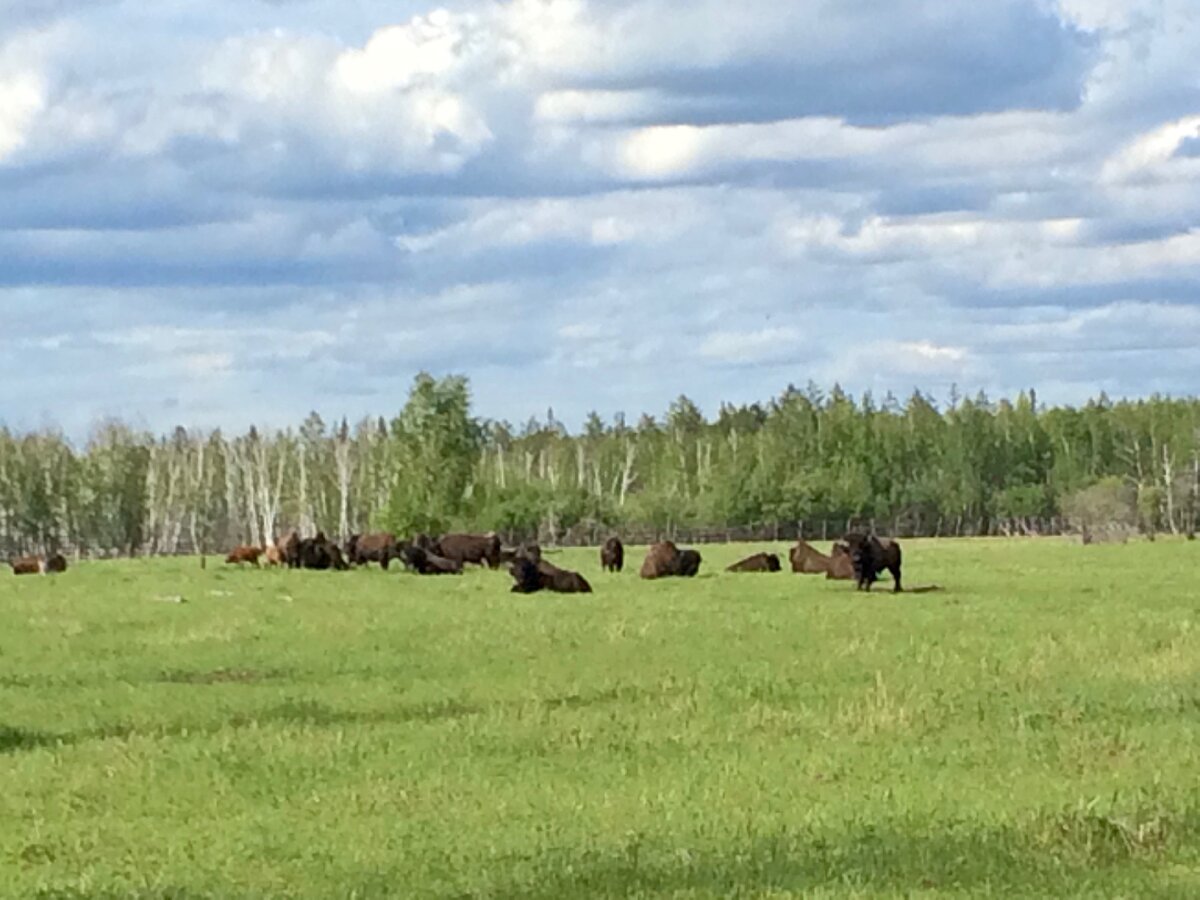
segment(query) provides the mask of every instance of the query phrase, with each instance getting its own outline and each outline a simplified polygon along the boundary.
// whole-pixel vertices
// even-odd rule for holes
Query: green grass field
[[[705,547],[702,575],[694,581],[639,582],[637,550],[623,576],[601,575],[595,551],[565,551],[553,561],[582,571],[596,589],[594,596],[510,595],[507,574],[475,570],[460,579],[428,579],[375,569],[342,574],[227,570],[212,559],[84,563],[59,578],[0,579],[0,896],[61,898],[428,897],[553,898],[591,897],[1200,896],[1200,546],[1177,541],[1089,547],[1048,541],[906,542],[906,582],[943,584],[944,593],[893,596],[885,583],[868,597],[814,576],[718,574],[720,567],[760,547]]]

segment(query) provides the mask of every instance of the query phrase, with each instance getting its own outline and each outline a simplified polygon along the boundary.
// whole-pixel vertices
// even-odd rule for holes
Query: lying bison
[[[14,575],[20,576],[21,575],[40,574],[44,571],[43,567],[44,563],[40,557],[20,557],[9,560],[9,564],[12,569]]]
[[[462,574],[463,568],[462,563],[439,556],[414,543],[400,548],[398,556],[407,568],[420,575]]]
[[[500,538],[493,532],[484,535],[470,534],[447,534],[438,539],[430,549],[434,554],[461,563],[473,563],[487,566],[492,569],[499,568],[502,548]]]
[[[679,550],[673,542],[663,541],[651,546],[640,571],[640,577],[644,579],[654,579],[664,577],[692,577],[697,574],[702,560],[698,552],[691,549]]]
[[[28,556],[11,559],[9,563],[14,575],[49,574],[56,574],[65,572],[68,566],[66,558],[62,554],[56,553],[47,558],[39,556]]]
[[[837,542],[833,544],[825,579],[846,580],[854,580],[855,574],[849,547],[846,543]]]
[[[347,561],[350,565],[365,565],[372,562],[378,563],[384,570],[388,569],[392,560],[399,558],[400,549],[394,534],[385,532],[363,535],[352,535],[346,543],[345,554]]]
[[[318,532],[315,537],[298,541],[296,547],[295,556],[297,560],[297,567],[314,570],[334,570],[343,571],[349,568],[340,548],[334,543],[329,541],[323,532]]]
[[[758,553],[731,565],[727,567],[726,571],[736,573],[779,572],[781,568],[779,557],[773,553]]]
[[[226,564],[235,564],[240,566],[248,562],[257,568],[259,565],[259,559],[263,554],[263,550],[258,547],[246,545],[241,545],[233,549],[227,556],[225,560]]]
[[[830,558],[813,547],[801,538],[795,546],[790,549],[789,556],[792,572],[803,574],[820,574],[827,573],[829,569]]]
[[[847,545],[838,542],[833,545],[831,555],[827,556],[801,539],[788,553],[793,573],[810,574],[824,574],[828,579],[848,580],[853,578],[853,569],[849,558]]]
[[[537,561],[525,556],[518,556],[513,562],[509,570],[515,582],[511,591],[517,593],[533,593],[543,590],[562,593],[591,593],[592,589],[587,581],[578,573],[562,569],[543,560]]]
[[[614,536],[608,539],[602,547],[600,557],[603,571],[619,573],[623,570],[624,554],[623,544],[618,537]]]
[[[901,592],[901,554],[900,545],[894,540],[854,532],[846,535],[844,539],[858,590],[869,592],[879,573],[885,570],[890,572],[894,581],[894,592]]]

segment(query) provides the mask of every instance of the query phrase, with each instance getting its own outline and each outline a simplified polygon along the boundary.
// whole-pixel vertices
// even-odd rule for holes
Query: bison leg
[[[902,592],[901,575],[901,567],[898,562],[889,566],[889,570],[893,577],[894,581],[894,587],[893,592],[898,593]]]

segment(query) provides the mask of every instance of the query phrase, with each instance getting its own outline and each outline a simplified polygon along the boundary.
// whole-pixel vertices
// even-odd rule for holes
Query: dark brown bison
[[[618,537],[614,536],[608,539],[602,547],[600,556],[602,569],[606,571],[619,573],[623,570],[624,554],[623,544]]]
[[[885,570],[890,572],[894,581],[894,592],[902,592],[901,575],[901,554],[900,545],[892,539],[857,533],[849,533],[844,539],[851,562],[858,590],[869,591],[876,580],[879,573]]]
[[[537,562],[527,557],[518,556],[513,562],[509,570],[515,582],[511,590],[517,593],[534,593],[543,589],[561,593],[591,593],[592,589],[588,583],[580,574],[562,569],[544,561]]]
[[[66,558],[61,553],[55,553],[44,560],[42,568],[45,573],[50,574],[59,574],[65,572],[68,566]]]
[[[18,576],[22,575],[39,574],[43,573],[43,567],[44,563],[40,557],[20,557],[9,560],[9,564],[13,570],[13,574]]]
[[[462,574],[463,566],[461,562],[450,560],[432,553],[415,543],[401,547],[398,556],[407,568],[420,575]]]
[[[301,540],[299,533],[294,529],[287,532],[277,540],[276,545],[281,555],[283,563],[289,568],[299,568],[301,564],[300,555],[299,555]]]
[[[695,577],[698,573],[702,562],[702,558],[699,552],[693,549],[685,549],[680,551],[677,559],[675,572],[673,574],[680,577]]]
[[[227,556],[225,560],[226,564],[235,564],[240,566],[248,562],[257,568],[259,565],[259,559],[263,552],[262,548],[246,545],[242,545],[233,549]]]
[[[346,543],[345,556],[350,565],[363,565],[376,561],[384,570],[388,569],[392,560],[399,558],[399,548],[395,535],[390,533],[376,533],[365,535],[352,535]]]
[[[727,567],[726,571],[735,573],[780,572],[781,568],[779,557],[773,553],[758,553],[731,565]]]
[[[640,577],[644,579],[654,579],[664,577],[691,577],[697,574],[702,560],[699,552],[689,549],[680,551],[672,541],[662,541],[651,546],[640,571]]]
[[[489,566],[494,569],[499,567],[502,547],[499,537],[493,532],[485,535],[465,534],[448,534],[441,537],[431,549],[434,554],[462,563],[472,563]]]
[[[318,532],[315,537],[298,541],[296,552],[299,568],[317,570],[334,570],[343,571],[349,568],[339,547],[327,539],[323,532]]]

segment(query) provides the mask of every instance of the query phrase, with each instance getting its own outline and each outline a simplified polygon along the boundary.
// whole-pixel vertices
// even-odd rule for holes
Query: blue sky
[[[293,0],[0,0],[0,379],[7,389],[0,417],[19,428],[56,422],[75,435],[111,414],[148,427],[292,425],[314,408],[327,417],[393,413],[417,370],[470,375],[479,414],[519,422],[550,407],[572,427],[588,412],[660,412],[682,392],[713,413],[719,403],[768,399],[789,382],[840,383],[851,390],[1011,393],[1031,385],[1050,402],[1078,402],[1104,389],[1114,397],[1200,391],[1200,8],[1190,0],[825,0],[784,4],[774,0],[523,0],[449,3]]]

